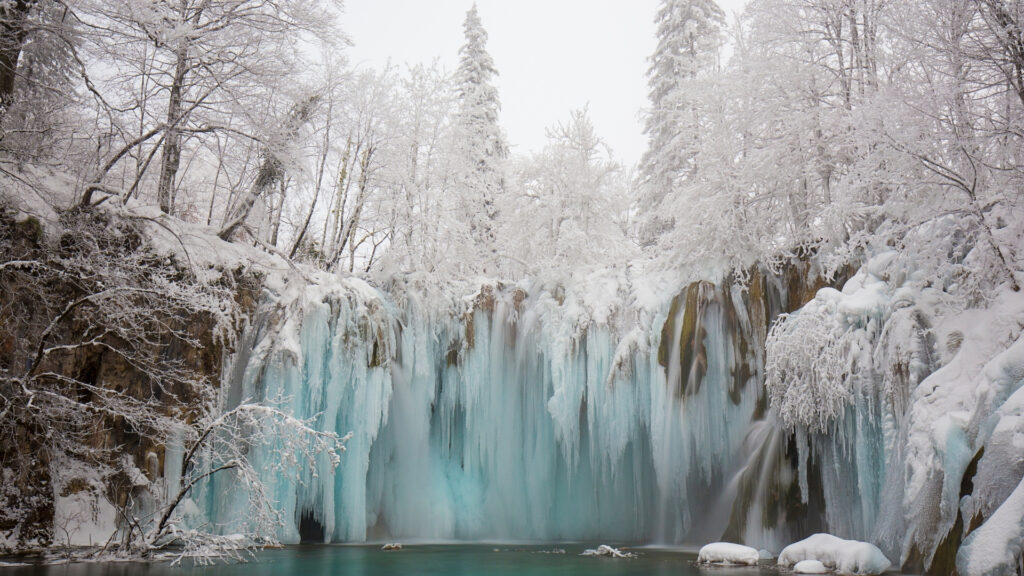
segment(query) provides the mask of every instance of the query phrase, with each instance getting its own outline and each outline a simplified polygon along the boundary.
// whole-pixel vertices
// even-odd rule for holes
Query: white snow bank
[[[844,574],[880,574],[890,567],[891,563],[877,547],[869,543],[842,539],[829,534],[815,534],[802,541],[790,545],[783,549],[778,558],[778,565],[791,567],[805,560],[817,560],[826,567]]]
[[[998,576],[1015,573],[1024,547],[1024,481],[1022,481],[991,517],[967,537],[957,554],[957,571],[964,576]]]
[[[637,555],[629,552],[623,552],[617,549],[607,545],[601,545],[596,549],[587,549],[579,555],[584,556],[603,556],[619,558],[633,558]]]
[[[698,555],[698,563],[745,565],[756,565],[760,558],[760,554],[757,549],[738,544],[723,542],[716,542],[705,545],[701,548]]]
[[[828,572],[828,568],[818,560],[804,560],[795,564],[793,568],[793,572],[800,574],[824,574]]]

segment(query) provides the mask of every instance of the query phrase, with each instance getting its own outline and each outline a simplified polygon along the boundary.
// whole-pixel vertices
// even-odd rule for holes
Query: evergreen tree
[[[498,199],[504,188],[504,169],[508,151],[498,120],[500,105],[497,91],[492,82],[497,73],[492,59],[486,49],[487,34],[482,25],[475,4],[467,13],[464,23],[465,44],[460,48],[460,63],[455,76],[459,105],[455,134],[456,170],[456,186],[461,211],[479,255],[492,260],[497,250],[495,244],[495,221],[498,216]],[[493,271],[493,265],[484,267]]]
[[[695,171],[694,159],[699,145],[699,124],[693,96],[694,80],[702,74],[716,69],[725,21],[723,10],[712,0],[663,0],[656,17],[658,43],[655,52],[651,57],[648,72],[651,109],[646,121],[645,132],[649,140],[648,149],[640,163],[644,180],[643,209],[651,213],[642,235],[646,243],[651,241],[670,224],[658,206],[662,200]]]

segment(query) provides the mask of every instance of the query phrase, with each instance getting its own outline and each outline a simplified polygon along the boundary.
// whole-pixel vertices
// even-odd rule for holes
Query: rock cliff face
[[[40,440],[45,432],[36,427],[21,424],[7,427],[0,441],[0,461],[3,465],[0,493],[0,531],[8,541],[21,545],[37,542],[44,545],[52,541],[53,498],[48,454],[42,449]],[[0,315],[0,352],[4,357],[4,370],[13,369],[15,351],[24,334],[17,330],[16,316],[35,316],[35,311],[29,302],[20,299],[18,290],[4,282],[1,294],[6,314]],[[42,228],[37,220],[29,219],[20,222],[4,219],[4,236],[12,251],[11,257],[4,257],[4,262],[15,261],[15,254],[30,253],[37,250],[43,235]],[[2,384],[3,411],[15,410],[8,400],[13,394],[6,379]]]
[[[198,289],[188,265],[151,252],[138,225],[101,213],[68,213],[47,235],[38,221],[4,213],[0,215],[0,299],[5,314],[0,315],[0,430],[0,471],[4,477],[0,491],[0,548],[19,550],[66,544],[103,544],[122,519],[117,511],[128,511],[155,497],[165,465],[165,431],[160,423],[189,422],[197,410],[205,409],[221,380],[221,372],[233,341],[219,330],[210,305],[229,314],[252,308],[259,281],[241,272],[222,272],[217,290]],[[210,298],[199,305],[187,303],[187,296]]]

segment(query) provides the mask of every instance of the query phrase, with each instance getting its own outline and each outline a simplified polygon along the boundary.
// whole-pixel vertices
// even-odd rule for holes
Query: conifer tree
[[[467,12],[464,24],[465,43],[460,49],[460,63],[455,76],[459,107],[455,133],[456,173],[455,182],[461,211],[478,255],[492,261],[497,250],[495,243],[495,221],[498,216],[498,200],[504,188],[504,171],[508,150],[498,120],[500,105],[497,91],[492,82],[498,73],[486,48],[487,37],[475,5]],[[485,269],[493,270],[494,265],[484,265]]]
[[[658,208],[661,201],[675,189],[680,182],[691,176],[696,167],[694,160],[699,144],[699,122],[693,94],[695,78],[716,68],[722,41],[722,30],[725,25],[724,13],[714,0],[663,0],[655,18],[658,42],[648,69],[650,108],[644,130],[649,140],[648,149],[640,163],[645,185],[642,208],[651,214],[642,234],[647,242],[670,225]]]

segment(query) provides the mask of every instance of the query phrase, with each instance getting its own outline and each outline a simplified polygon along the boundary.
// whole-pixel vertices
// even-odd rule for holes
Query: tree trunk
[[[330,269],[335,270],[337,264],[342,258],[346,245],[354,250],[355,234],[359,224],[368,193],[369,166],[376,147],[371,145],[363,153],[360,163],[360,172],[358,184],[358,192],[352,212],[348,218],[344,220],[339,243],[336,247],[330,261]],[[350,272],[354,267],[354,251],[350,263]]]
[[[18,0],[12,3],[6,3],[0,2],[0,117],[2,117],[3,110],[13,97],[16,84],[16,77],[18,61],[27,36],[27,29],[26,22],[30,12],[38,0]]]
[[[303,223],[297,234],[289,251],[289,258],[294,259],[305,237],[312,219],[321,191],[326,164],[330,150],[331,132],[331,128],[333,116],[333,97],[328,102],[325,131],[322,145],[322,149],[318,164],[314,188],[314,195],[308,211]],[[324,250],[323,245],[320,250]]]
[[[278,238],[282,217],[283,210],[288,184],[288,179],[282,178],[279,182],[279,199],[272,213],[272,230],[269,242],[274,247],[278,247]]]
[[[218,234],[221,239],[228,240],[245,222],[256,201],[275,186],[284,177],[285,171],[283,163],[271,150],[265,149],[263,153],[263,159],[255,181],[250,191],[230,212],[230,217]],[[291,141],[296,138],[302,125],[308,121],[320,99],[319,95],[314,95],[299,103],[292,110],[290,116],[286,122],[285,141]]]
[[[219,231],[218,236],[224,240],[230,240],[233,235],[244,223],[256,201],[275,185],[283,175],[283,168],[279,160],[271,154],[267,153],[264,158],[251,190],[236,207],[232,210],[232,214],[225,226]]]
[[[158,200],[161,211],[170,214],[174,206],[174,186],[177,172],[180,166],[181,150],[180,116],[182,112],[183,86],[188,69],[187,62],[187,49],[186,40],[182,39],[177,52],[177,59],[175,73],[170,90],[167,117],[167,131],[165,136],[160,175],[158,183]]]

